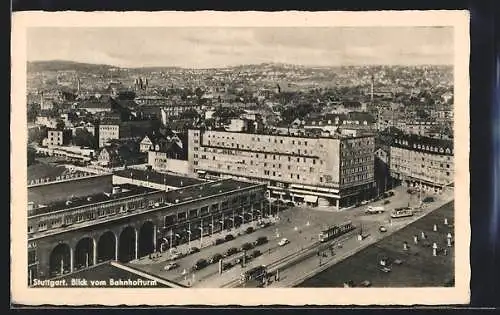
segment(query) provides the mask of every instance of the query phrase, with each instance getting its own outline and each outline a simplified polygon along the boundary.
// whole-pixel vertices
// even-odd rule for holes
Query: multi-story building
[[[99,147],[103,147],[109,140],[125,138],[127,138],[131,136],[130,131],[130,129],[123,126],[119,123],[114,123],[116,124],[103,124],[99,125],[99,131],[98,135],[99,139],[98,144],[99,142]]]
[[[166,250],[170,247],[185,243],[200,245],[202,237],[255,220],[268,213],[270,207],[265,207],[265,185],[232,180],[223,180],[215,182],[206,182],[168,191],[154,189],[127,184],[113,186],[111,189],[61,202],[47,203],[44,208],[28,207],[28,266],[29,284],[34,279],[44,279],[76,271],[81,268],[89,267],[103,261],[116,260],[126,262],[143,257],[153,252]]]
[[[395,138],[390,149],[390,168],[391,176],[405,185],[411,187],[420,187],[424,189],[439,192],[445,187],[454,183],[454,160],[453,141],[412,135]]]
[[[126,139],[134,137],[143,138],[146,134],[150,132],[159,126],[159,121],[153,120],[137,120],[135,121],[113,122],[105,122],[99,125],[99,130],[98,139],[99,147],[103,147],[109,140]]]
[[[43,140],[43,145],[46,146],[50,147],[67,145],[71,139],[72,130],[48,130],[47,136],[48,137]]]
[[[244,178],[254,180],[268,184],[270,197],[288,200],[293,202],[315,204],[322,206],[333,205],[338,208],[350,206],[362,200],[370,198],[374,192],[374,136],[343,136],[337,135],[328,137],[320,136],[299,136],[284,134],[266,134],[229,132],[210,130],[189,130],[188,141],[188,159],[192,168],[191,172],[209,176]]]

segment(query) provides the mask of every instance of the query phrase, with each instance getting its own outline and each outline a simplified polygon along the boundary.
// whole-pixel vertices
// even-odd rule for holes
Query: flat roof
[[[166,197],[166,201],[173,204],[178,203],[186,202],[214,195],[221,194],[240,189],[259,186],[264,184],[255,183],[239,181],[232,179],[225,179],[220,181],[204,183],[197,185],[171,191],[167,192]]]
[[[36,215],[44,214],[53,212],[69,208],[73,208],[85,205],[93,204],[101,202],[108,201],[121,198],[153,192],[158,190],[153,188],[138,186],[130,184],[123,184],[119,185],[115,185],[112,187],[120,187],[122,191],[114,194],[110,192],[104,192],[96,194],[80,197],[75,198],[67,197],[71,202],[68,206],[67,201],[60,201],[48,204],[44,207],[35,209],[29,212],[28,216],[30,217]]]
[[[114,175],[122,177],[129,178],[161,184],[165,184],[169,186],[178,187],[182,187],[200,184],[206,181],[190,177],[161,173],[155,171],[151,171],[134,169],[129,169],[125,170],[120,170],[113,173]]]
[[[39,163],[31,165],[27,169],[27,179],[28,185],[35,184],[31,182],[42,179],[46,182],[51,182],[56,180],[60,177],[68,176],[76,178],[85,176],[96,175],[89,172],[85,172],[76,170],[70,170],[64,166],[58,165],[53,165],[45,163]],[[63,177],[59,179],[64,179]]]
[[[163,288],[181,288],[185,286],[171,281],[158,276],[147,273],[117,262],[108,261],[79,270],[72,273],[57,277],[51,280],[66,280],[69,287],[72,279],[83,279],[89,281],[105,281],[104,285],[99,285],[99,287],[119,287],[150,288],[154,288],[158,287]],[[126,285],[126,282],[122,285],[118,286],[111,284],[110,279],[127,281],[129,278],[132,282],[137,281],[142,281],[135,284]],[[87,284],[90,288],[90,283]]]

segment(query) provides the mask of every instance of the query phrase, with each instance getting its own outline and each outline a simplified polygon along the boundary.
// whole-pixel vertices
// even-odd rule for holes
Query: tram
[[[400,218],[413,216],[413,210],[409,208],[397,208],[391,212],[391,218]]]
[[[320,232],[319,237],[319,241],[322,242],[326,242],[337,237],[347,233],[355,229],[355,227],[350,220],[341,224],[330,227]]]

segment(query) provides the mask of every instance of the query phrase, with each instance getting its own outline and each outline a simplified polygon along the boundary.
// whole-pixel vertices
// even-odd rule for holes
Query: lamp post
[[[203,225],[202,225],[199,227],[198,228],[200,231],[200,248],[202,247],[203,241]]]
[[[190,247],[191,237],[191,230],[190,221],[188,224],[188,231],[187,229],[188,237],[188,247]]]

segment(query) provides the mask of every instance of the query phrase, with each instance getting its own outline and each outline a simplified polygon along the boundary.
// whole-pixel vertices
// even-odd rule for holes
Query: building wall
[[[390,160],[390,168],[391,176],[402,181],[408,180],[410,184],[421,181],[425,184],[440,186],[448,184],[454,181],[454,165],[453,156],[448,154],[432,153],[413,150],[409,148],[391,147]]]
[[[191,167],[189,171],[194,173],[200,170],[212,173],[266,180],[273,186],[281,188],[286,188],[292,185],[310,186],[311,190],[320,187],[337,189],[336,193],[332,193],[331,197],[340,199],[342,195],[355,195],[360,192],[355,186],[363,186],[360,190],[365,190],[374,184],[374,137],[342,138],[313,138],[278,135],[265,135],[259,134],[190,130],[188,159]],[[340,189],[345,189],[339,195]]]
[[[183,160],[173,159],[167,158],[167,154],[163,152],[153,151],[148,151],[148,164],[151,165],[154,170],[166,172],[172,172],[182,174],[190,174],[190,164],[188,160]]]
[[[72,178],[74,179],[57,181],[35,185],[28,186],[28,201],[34,202],[36,204],[44,204],[59,201],[64,201],[72,196],[77,197],[81,197],[112,190],[112,174],[108,175],[99,175],[88,177]]]
[[[75,250],[79,241],[85,238],[90,238],[95,246],[91,257],[97,255],[100,236],[109,231],[113,233],[118,247],[121,233],[126,227],[132,227],[140,239],[140,228],[148,221],[154,224],[154,231],[160,230],[153,235],[152,241],[158,246],[157,240],[167,236],[167,228],[175,233],[182,233],[190,221],[192,231],[199,231],[198,227],[203,225],[205,234],[210,233],[208,225],[211,221],[219,225],[220,217],[226,215],[226,219],[231,215],[255,210],[264,211],[263,205],[265,186],[254,186],[235,191],[228,192],[222,195],[216,195],[172,205],[161,205],[153,211],[141,211],[138,207],[150,210],[156,202],[161,202],[165,192],[154,192],[144,196],[132,196],[121,201],[112,201],[99,205],[90,205],[81,209],[69,210],[63,213],[42,215],[41,218],[35,217],[28,219],[28,226],[37,227],[41,224],[45,224],[45,234],[32,233],[29,237],[28,246],[28,251],[34,251],[36,258],[30,267],[38,279],[50,277],[49,269],[51,253],[57,245],[63,243],[67,245],[74,254]],[[61,231],[60,224],[55,227],[50,226],[55,222],[61,223],[76,216],[83,218],[78,225],[70,225]],[[92,220],[100,220],[100,224],[94,226]],[[133,204],[134,212],[126,212]],[[228,203],[238,199],[238,203]],[[59,229],[52,233],[52,228]],[[220,226],[216,226],[216,230],[220,230]],[[110,218],[102,222],[105,217]],[[92,259],[97,262],[96,257]]]
[[[123,133],[123,129],[120,128],[120,125],[117,124],[111,125],[104,124],[99,126],[99,147],[103,147],[106,142],[113,139],[118,139],[124,136],[119,132]]]

